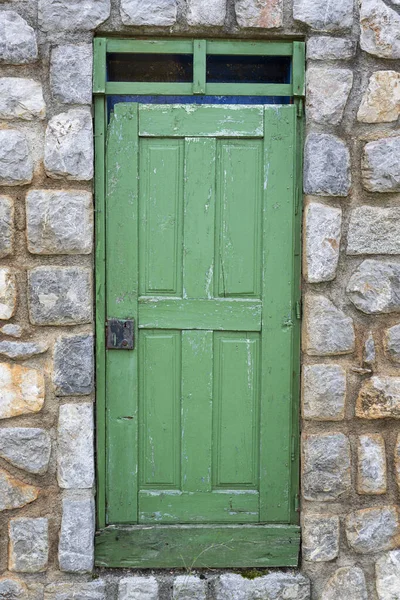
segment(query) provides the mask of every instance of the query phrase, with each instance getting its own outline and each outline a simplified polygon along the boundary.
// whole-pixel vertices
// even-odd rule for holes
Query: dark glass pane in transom
[[[259,56],[219,55],[207,55],[207,82],[212,83],[251,83],[255,84],[268,83],[273,83],[282,84],[290,82],[291,57]]]
[[[108,81],[113,82],[178,82],[189,83],[193,81],[193,56],[185,54],[151,54],[140,53],[136,54],[108,54]]]

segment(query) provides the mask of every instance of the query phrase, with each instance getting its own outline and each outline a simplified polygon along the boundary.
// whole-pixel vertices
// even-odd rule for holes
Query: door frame
[[[297,566],[300,540],[299,523],[299,403],[300,388],[301,258],[302,171],[305,61],[305,43],[300,41],[267,42],[262,41],[138,39],[94,38],[94,96],[95,166],[95,280],[96,324],[96,470],[97,495],[96,502],[97,529],[95,561],[97,566],[146,568],[170,566],[167,555],[161,556],[157,564],[144,556],[133,556],[131,549],[139,538],[151,548],[166,535],[167,526],[135,526],[135,539],[130,527],[106,526],[106,499],[105,495],[106,449],[105,413],[106,409],[106,308],[105,304],[106,276],[106,226],[105,222],[106,190],[106,177],[105,150],[107,126],[107,98],[111,95],[229,95],[289,96],[297,107],[296,144],[295,233],[293,243],[294,265],[294,321],[292,325],[293,351],[291,368],[293,373],[291,452],[292,463],[290,484],[292,501],[290,523],[265,526],[250,525],[255,540],[261,535],[268,538],[270,551],[261,563],[256,555],[249,555],[248,562],[231,566]],[[193,83],[132,83],[106,82],[107,52],[128,53],[142,52],[151,53],[193,53]],[[206,84],[206,60],[207,54],[224,54],[274,56],[292,56],[291,82],[287,84]],[[226,543],[230,538],[221,537],[221,525],[198,526],[198,539],[206,532]],[[182,531],[189,526],[169,526],[168,535],[180,547]],[[210,566],[230,566],[218,563],[219,548],[209,550]],[[193,566],[206,566],[198,556]],[[244,546],[241,552],[249,554],[249,548]],[[236,535],[233,529],[229,535]]]

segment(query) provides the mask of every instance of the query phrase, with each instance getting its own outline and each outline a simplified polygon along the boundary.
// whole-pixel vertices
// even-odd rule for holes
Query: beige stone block
[[[400,490],[400,433],[397,438],[396,444],[395,447],[395,471],[396,479],[399,490]]]
[[[36,487],[25,483],[13,477],[4,470],[0,469],[0,511],[11,510],[22,507],[36,500],[40,490]]]
[[[368,123],[376,123],[397,121],[400,114],[400,73],[393,71],[379,71],[374,73],[370,78],[368,88],[362,100],[357,117],[358,121]]]
[[[44,381],[43,375],[39,371],[35,369],[25,367],[15,364],[0,363],[0,419],[10,418],[20,415],[39,412],[43,408],[45,394]]]
[[[361,387],[356,403],[356,416],[360,418],[370,419],[391,418],[400,419],[400,378],[392,377],[380,377],[374,376]]]

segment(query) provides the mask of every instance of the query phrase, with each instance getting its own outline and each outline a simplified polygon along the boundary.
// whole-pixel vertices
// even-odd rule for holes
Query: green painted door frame
[[[95,42],[95,180],[96,222],[96,318],[97,512],[96,565],[111,567],[212,567],[297,566],[300,540],[298,505],[299,473],[299,398],[301,294],[300,290],[301,244],[302,138],[304,81],[304,44],[300,42],[243,42],[192,40],[121,40],[97,38]],[[168,331],[184,329],[183,343],[193,344],[201,339],[187,322],[191,315],[202,314],[203,323],[197,329],[238,331],[232,314],[237,314],[243,334],[232,334],[239,343],[244,335],[248,346],[258,343],[258,325],[247,318],[249,307],[237,298],[227,314],[216,305],[207,317],[211,302],[196,300],[181,309],[169,299],[154,314],[155,303],[138,303],[139,287],[146,289],[146,284],[131,284],[141,269],[138,256],[137,228],[132,228],[132,202],[137,201],[138,152],[146,152],[146,138],[140,143],[140,135],[153,139],[166,138],[172,151],[180,152],[181,139],[189,140],[188,161],[208,160],[206,152],[223,150],[223,138],[233,137],[232,145],[249,143],[247,153],[263,148],[262,156],[270,171],[265,172],[264,197],[268,199],[264,207],[263,245],[269,256],[263,259],[264,269],[262,279],[275,280],[277,289],[273,301],[260,304],[262,329],[277,341],[273,349],[262,341],[262,357],[271,368],[264,368],[267,385],[275,377],[277,394],[288,399],[283,413],[278,401],[268,400],[275,425],[265,433],[261,448],[261,460],[267,456],[281,473],[270,490],[261,465],[260,507],[265,496],[269,505],[254,517],[221,517],[218,494],[201,509],[200,496],[175,499],[171,496],[168,503],[185,517],[158,522],[150,516],[158,513],[154,492],[138,491],[135,476],[137,463],[126,458],[128,444],[135,445],[140,434],[131,414],[124,416],[124,400],[137,385],[135,372],[146,364],[142,348],[131,351],[106,350],[105,330],[107,317],[140,319],[140,339],[154,343],[155,326]],[[191,95],[204,93],[211,95],[272,95],[293,97],[293,104],[272,108],[238,106],[245,127],[242,133],[219,132],[200,105],[195,110],[197,121],[175,107],[167,107],[173,116],[169,126],[165,108],[126,103],[116,105],[111,125],[107,126],[107,96],[151,94]],[[106,78],[107,52],[167,52],[194,52],[193,84],[163,84],[107,83]],[[223,54],[292,56],[292,81],[288,84],[207,84],[205,75],[206,53]],[[285,310],[279,304],[279,290],[290,289]],[[248,515],[255,497],[246,493],[242,499]],[[291,274],[290,281],[284,280],[279,265],[282,255],[286,256],[284,272]],[[216,108],[215,124],[220,122],[220,113],[229,109],[221,105]],[[282,167],[292,173],[286,180],[278,176]],[[117,177],[116,172],[132,173],[132,177]],[[107,233],[113,232],[111,253]],[[200,141],[190,150],[190,138]],[[200,518],[196,521],[193,508],[198,507]],[[175,337],[170,335],[167,344],[174,343]],[[140,179],[147,177],[141,166]],[[282,227],[286,228],[285,240],[281,236]],[[182,311],[188,316],[182,322]],[[138,501],[143,508],[137,512]]]

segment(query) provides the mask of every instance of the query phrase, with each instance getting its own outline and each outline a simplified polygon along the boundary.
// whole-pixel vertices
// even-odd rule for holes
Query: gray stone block
[[[51,52],[50,79],[51,90],[55,99],[64,104],[92,104],[92,80],[93,58],[93,49],[91,44],[73,45],[69,44],[56,47]]]
[[[312,133],[308,135],[305,146],[304,169],[304,193],[309,194],[335,196],[347,196],[350,190],[351,183],[350,168],[350,155],[347,147],[344,142],[335,136],[328,134]]]
[[[400,550],[394,550],[381,557],[376,563],[376,589],[378,594],[379,600],[400,600]]]
[[[120,580],[118,590],[118,600],[159,600],[159,588],[158,583],[155,577],[144,577],[136,576],[134,577],[128,577]]]
[[[53,583],[45,587],[44,594],[44,600],[106,600],[106,591],[104,582],[100,580],[84,583],[79,582]]]
[[[188,7],[187,18],[188,24],[194,26],[198,25],[207,26],[222,26],[224,23],[226,15],[226,8],[227,0],[188,0]]]
[[[270,0],[266,1],[254,0],[235,0],[235,9],[238,25],[243,28],[264,28],[262,29],[278,28],[283,25],[283,0]]]
[[[59,487],[66,489],[79,489],[92,488],[94,483],[94,435],[93,408],[91,404],[63,404],[59,410],[57,463],[58,467],[57,476]]]
[[[291,573],[273,572],[263,577],[257,578],[253,580],[254,598],[269,598],[279,600],[284,600],[287,598],[292,598],[295,600],[310,600],[310,583],[307,577],[299,573]]]
[[[0,268],[0,320],[8,320],[14,315],[17,301],[17,293],[15,273],[10,268]]]
[[[175,24],[177,17],[177,0],[121,0],[121,16],[122,22],[126,25],[138,25],[170,26]]]
[[[50,119],[46,130],[45,143],[45,152],[44,161],[46,173],[49,177],[56,179],[65,178],[69,180],[88,181],[93,178],[93,135],[92,118],[90,109],[72,109],[65,113],[59,114]]]
[[[360,13],[361,33],[360,44],[362,49],[372,55],[383,58],[395,59],[400,58],[400,15],[382,0],[361,0],[360,5]]]
[[[93,498],[81,499],[75,499],[65,498],[63,501],[63,508],[61,530],[59,544],[59,565],[61,571],[75,573],[82,573],[91,572],[93,568],[94,558],[94,545],[95,523],[94,501]],[[57,600],[61,600],[59,594],[56,595]],[[90,594],[83,597],[85,598],[91,598]]]
[[[307,58],[313,60],[340,60],[353,58],[356,53],[357,45],[354,41],[347,39],[324,36],[316,36],[310,38],[307,43]]]
[[[94,368],[94,344],[92,335],[84,334],[79,335],[59,338],[55,344],[53,381],[56,389],[56,395],[60,396],[79,395],[87,395],[93,392]]]
[[[33,161],[26,137],[23,133],[17,130],[9,129],[2,129],[0,132],[0,185],[16,186],[31,183],[33,176]]]
[[[390,359],[397,363],[400,363],[400,323],[392,327],[385,330],[384,340],[384,344],[385,350],[388,355]]]
[[[375,344],[372,332],[370,332],[364,344],[363,351],[363,363],[368,366],[374,365],[376,358],[376,353]]]
[[[341,433],[329,433],[304,436],[303,443],[304,458],[302,467],[303,471],[302,476],[303,495],[306,500],[319,501],[336,500],[351,490],[350,452],[350,444],[347,436]]]
[[[305,212],[305,254],[304,256],[305,276],[308,282],[313,283],[333,280],[336,276],[337,267],[338,263],[341,237],[342,213],[341,209],[314,202],[310,202],[307,206]]]
[[[3,258],[12,254],[14,241],[14,204],[13,199],[7,196],[0,195],[0,258]]]
[[[277,572],[251,580],[243,578],[241,575],[231,574],[224,574],[220,576],[216,584],[216,600],[248,600],[263,599],[284,600],[289,598],[292,600],[310,600],[310,585],[308,579],[301,574],[283,573]]]
[[[49,547],[48,536],[48,518],[19,518],[10,520],[9,525],[9,560],[8,567],[10,571],[25,573],[35,573],[43,571],[47,569]]]
[[[173,590],[173,600],[207,600],[207,582],[195,576],[185,575],[187,576],[179,576],[175,578]]]
[[[329,125],[338,125],[342,120],[344,112],[353,84],[353,72],[348,69],[340,69],[325,67],[311,67],[307,69],[306,82],[306,111],[307,119],[320,124]]]
[[[110,0],[39,0],[39,9],[38,16],[40,29],[47,32],[60,31],[89,31],[93,30],[110,16],[111,5]]]
[[[400,419],[400,378],[393,377],[375,376],[365,382],[361,388],[356,403],[356,416],[360,418],[371,419],[376,419],[389,418]]]
[[[18,77],[0,77],[0,118],[9,120],[18,119],[29,120],[38,119],[44,119],[46,114],[46,107],[43,96],[42,85],[38,82],[31,79],[27,79]]]
[[[400,162],[398,158],[400,154],[400,136],[389,138],[385,138],[365,144],[362,160],[362,177],[363,185],[368,191],[375,192],[400,192]]]
[[[340,521],[338,516],[330,516],[318,514],[306,514],[303,519],[302,536],[302,551],[304,560],[314,562],[324,562],[334,560],[339,554]]]
[[[400,254],[400,208],[393,207],[389,208],[384,208],[368,206],[362,206],[353,210],[350,216],[350,220],[348,234],[347,253],[352,255],[367,254]]]
[[[356,553],[367,554],[380,552],[393,549],[397,547],[400,534],[400,525],[398,511],[396,506],[385,506],[385,507],[362,509],[349,514],[346,519],[345,525],[347,540],[350,546]]]
[[[5,577],[0,579],[0,600],[27,600],[28,596],[28,589],[25,583],[12,577]]]
[[[66,325],[90,323],[92,319],[91,269],[81,267],[64,267],[42,266],[30,270],[28,276],[29,312],[31,323],[38,325]]]
[[[307,295],[305,301],[305,314],[303,344],[306,353],[310,355],[323,356],[348,354],[353,352],[355,347],[355,337],[354,326],[352,318],[345,315],[343,311],[339,310],[328,298],[320,295]]]
[[[29,253],[38,254],[88,254],[92,251],[93,228],[93,214],[92,197],[90,192],[63,190],[59,191],[51,190],[32,190],[26,195],[27,240]]]
[[[3,469],[0,469],[0,511],[18,509],[36,500],[40,490],[36,487],[25,483],[13,477]]]
[[[0,328],[1,333],[8,336],[16,338],[20,338],[21,337],[23,333],[23,329],[21,326],[14,324],[7,324]]]
[[[352,303],[361,311],[368,314],[376,314],[400,312],[400,266],[398,263],[367,259],[361,263],[350,278],[347,288],[347,294]]]
[[[345,412],[346,392],[346,372],[344,368],[339,365],[319,364],[305,365],[303,369],[302,404],[303,418],[310,420],[331,421],[338,421],[344,419]]]
[[[38,57],[38,51],[35,30],[17,13],[10,10],[0,11],[0,63],[20,65],[35,62]]]
[[[384,438],[379,434],[367,434],[359,436],[358,443],[358,471],[357,490],[359,494],[384,494],[387,490],[387,478],[386,455]]]
[[[363,571],[357,567],[343,567],[338,569],[328,581],[321,595],[321,600],[369,600],[365,577]]]
[[[45,353],[48,349],[48,344],[40,342],[27,342],[5,341],[0,341],[0,355],[9,358],[17,360],[24,360],[32,357],[38,355]]]
[[[49,464],[51,449],[51,440],[49,435],[44,429],[30,428],[21,428],[4,428],[0,429],[0,456],[15,466],[28,472],[36,474],[42,474],[46,472]]]
[[[338,0],[333,3],[327,3],[326,0],[294,0],[293,11],[293,15],[294,19],[306,24],[315,30],[328,32],[349,30],[352,27],[354,18],[354,0]]]

